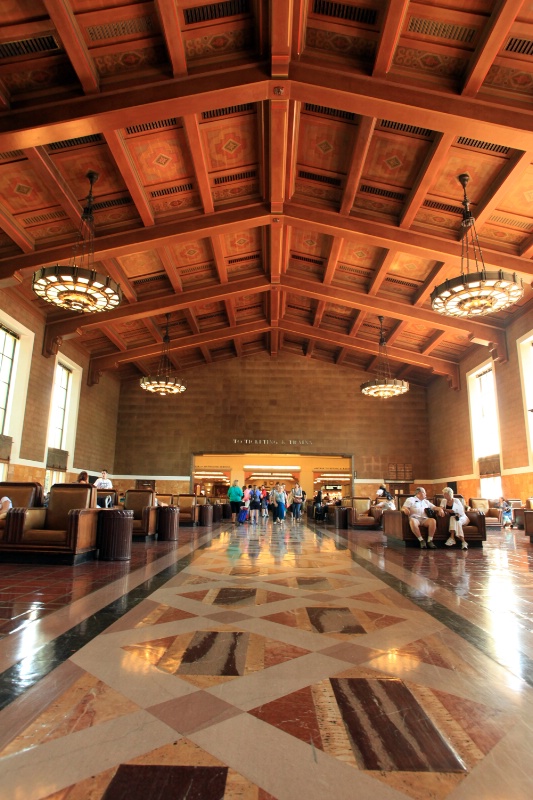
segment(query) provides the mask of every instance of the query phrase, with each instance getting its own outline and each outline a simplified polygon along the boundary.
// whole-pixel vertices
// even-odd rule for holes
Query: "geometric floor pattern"
[[[195,549],[189,565],[89,642],[34,688],[21,705],[21,721],[0,752],[0,795],[3,800],[163,800],[167,798],[248,800],[349,798],[396,799],[531,798],[533,785],[529,768],[533,690],[418,605],[364,568],[355,556],[358,546],[337,534],[323,535],[304,524],[275,529],[270,524],[221,527],[206,546]]]

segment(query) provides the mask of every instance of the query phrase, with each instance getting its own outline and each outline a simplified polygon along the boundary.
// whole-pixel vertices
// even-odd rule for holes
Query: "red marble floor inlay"
[[[322,740],[311,689],[310,687],[306,687],[290,694],[251,710],[250,714],[319,749],[323,749]]]

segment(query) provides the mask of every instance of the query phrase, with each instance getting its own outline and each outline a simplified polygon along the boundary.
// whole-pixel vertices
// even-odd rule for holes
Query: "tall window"
[[[500,440],[495,380],[492,366],[488,366],[469,376],[469,393],[471,412],[471,421],[473,438],[474,456],[477,459],[500,453]]]
[[[521,384],[525,418],[526,418],[526,429],[528,441],[529,463],[533,465],[533,334],[530,330],[528,334],[517,341],[520,368]]]
[[[13,371],[15,356],[15,350],[18,337],[14,334],[2,326],[0,326],[0,434],[6,433],[6,426],[8,410],[8,405],[10,398],[10,391],[12,387]]]
[[[66,444],[68,408],[71,379],[71,370],[58,362],[56,366],[52,401],[51,418],[48,443],[50,447],[64,449]]]

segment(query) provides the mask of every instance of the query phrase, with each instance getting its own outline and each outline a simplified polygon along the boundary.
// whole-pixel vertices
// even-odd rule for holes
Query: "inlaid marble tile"
[[[161,721],[173,728],[179,733],[186,735],[242,713],[239,709],[223,700],[212,695],[202,689],[184,697],[150,707],[149,711]]]
[[[313,628],[316,632],[328,634],[334,633],[343,634],[365,634],[365,629],[357,621],[349,608],[313,607],[307,607],[306,610]]]
[[[461,772],[465,770],[465,765],[447,743],[403,682],[397,679],[331,678],[331,684],[359,766],[364,769],[388,771],[393,770],[416,772]]]
[[[227,587],[225,588],[219,589],[213,602],[214,605],[234,606],[241,606],[254,605],[256,601],[256,589],[248,588]]]
[[[144,627],[152,625],[178,621],[194,617],[194,615],[186,611],[168,606],[164,605],[159,605],[156,609],[152,610],[149,614],[136,624],[135,627]]]
[[[253,709],[248,713],[318,748],[322,749],[322,740],[312,693],[311,687],[306,687],[276,700]]]
[[[145,765],[121,765],[104,794],[102,800],[136,800],[160,800],[170,796],[175,800],[223,800],[225,791],[227,768]]]
[[[237,632],[229,632],[199,631],[194,635],[181,660],[178,673],[185,674],[220,676],[234,676],[243,675],[249,637],[249,633]]]

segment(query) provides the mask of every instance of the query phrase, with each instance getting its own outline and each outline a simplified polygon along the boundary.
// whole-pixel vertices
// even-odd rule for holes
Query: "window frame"
[[[497,384],[493,358],[490,358],[480,364],[474,369],[467,372],[466,376],[469,412],[470,429],[473,461],[473,471],[479,477],[479,459],[485,457],[485,455],[494,455],[499,454],[501,460],[502,449],[501,442],[500,418],[499,414]],[[479,375],[489,369],[492,369],[493,374],[495,391],[494,392],[496,421],[497,427],[498,450],[493,451],[487,454],[480,454],[476,446],[476,436],[477,428],[474,421],[477,413],[476,405],[479,385],[477,382]]]
[[[0,308],[0,323],[17,335],[18,339],[15,349],[10,386],[4,424],[4,435],[12,437],[12,443],[10,463],[26,463],[36,467],[36,462],[19,459],[26,409],[27,394],[31,370],[35,333]]]
[[[46,440],[48,448],[50,447],[52,422],[53,416],[53,398],[57,365],[60,364],[71,372],[70,380],[69,395],[67,401],[66,422],[62,448],[68,452],[67,465],[66,471],[72,471],[73,467],[75,443],[76,437],[83,370],[81,366],[63,354],[61,353],[56,356],[54,364],[54,380],[50,397],[49,415]]]
[[[524,415],[529,468],[533,467],[533,411],[529,410],[533,408],[533,330],[530,331],[516,340],[523,410]]]

